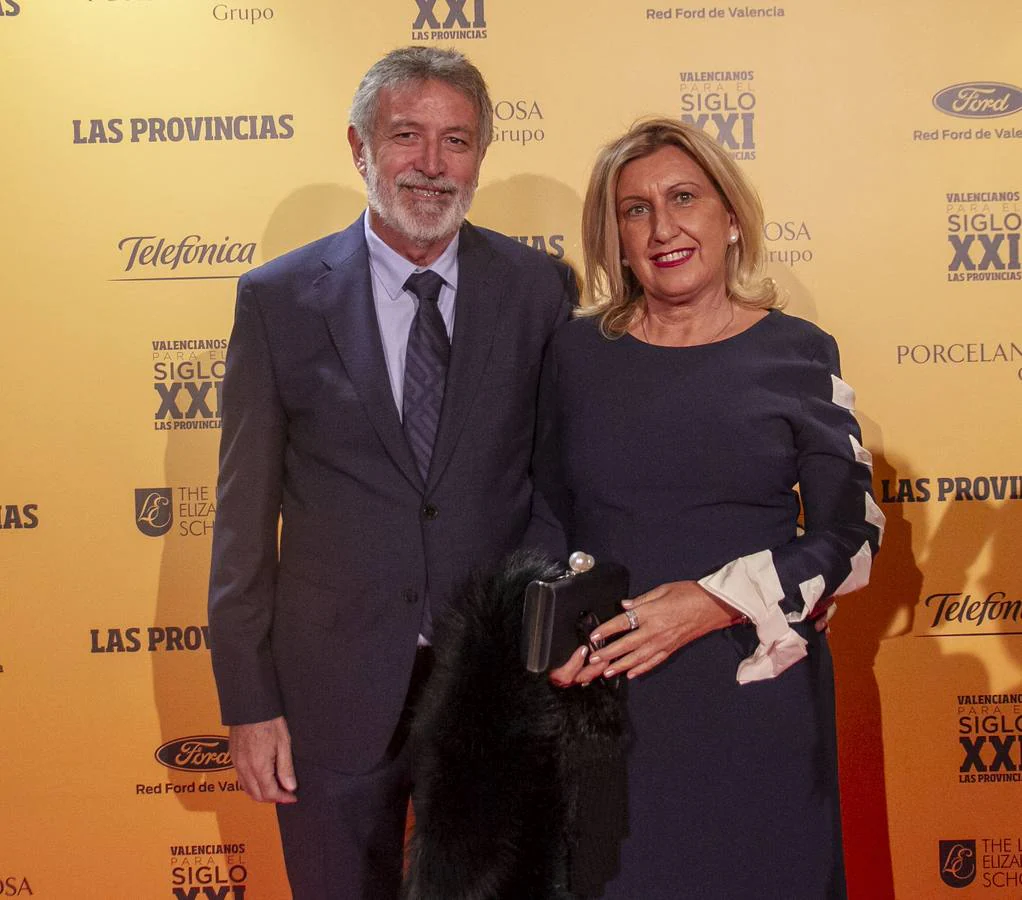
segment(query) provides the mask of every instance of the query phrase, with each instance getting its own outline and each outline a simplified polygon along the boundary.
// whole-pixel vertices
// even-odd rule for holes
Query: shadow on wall
[[[212,524],[214,520],[219,430],[167,431],[164,483],[172,487],[175,519],[171,532],[164,537],[154,624],[170,633],[171,628],[189,629],[189,635],[207,625],[207,596]],[[260,896],[286,896],[288,892],[273,805],[252,802],[239,788],[233,768],[222,771],[201,773],[168,769],[165,780],[181,807],[188,812],[215,815],[219,839],[212,838],[205,816],[196,819],[194,829],[175,836],[184,844],[244,845],[244,852],[231,855],[208,854],[206,860],[184,860],[197,865],[208,863],[208,855],[225,867],[232,884],[244,873]],[[222,726],[208,648],[208,638],[204,636],[201,649],[168,650],[153,654],[153,686],[162,744],[195,735],[226,735],[227,728]],[[363,195],[333,183],[302,186],[281,201],[266,224],[262,244],[263,262],[347,226],[365,208]]]
[[[766,274],[774,279],[778,286],[780,295],[785,302],[784,311],[789,314],[802,318],[814,323],[818,323],[818,312],[816,302],[810,291],[800,281],[792,268],[778,263],[769,263],[766,267]]]
[[[1008,592],[1013,569],[1009,560],[1010,537],[1020,532],[1016,504],[995,505],[988,501],[950,500],[917,507],[910,523],[904,502],[895,502],[901,484],[903,501],[914,494],[919,502],[919,474],[904,460],[883,456],[881,435],[876,423],[860,414],[865,444],[874,451],[874,482],[887,519],[884,544],[873,571],[870,585],[841,604],[833,635],[838,682],[839,740],[843,763],[842,796],[851,897],[894,898],[889,836],[901,852],[916,853],[918,836],[910,824],[916,815],[933,814],[941,804],[932,799],[933,777],[956,779],[959,759],[949,771],[920,770],[920,749],[912,743],[919,716],[941,716],[949,694],[1019,691],[1022,681],[1018,638],[990,633],[980,641],[950,637],[933,640],[940,633],[983,632],[967,622],[935,622],[939,601],[927,604],[929,595],[969,593],[978,601],[996,592]],[[940,520],[920,539],[919,529],[928,527],[924,510]],[[907,684],[919,684],[922,694],[913,702]],[[885,693],[880,697],[873,671],[878,669]],[[882,724],[885,715],[890,742],[885,751]],[[948,758],[944,746],[932,753],[932,760]],[[1017,630],[1015,623],[1000,623],[1001,631]],[[993,758],[992,748],[984,748],[984,764]],[[957,746],[957,734],[950,733],[948,749]],[[943,718],[936,726],[943,735]]]
[[[263,260],[267,261],[305,244],[343,229],[353,222],[365,208],[365,198],[363,193],[337,184],[322,183],[299,187],[280,202],[267,222],[262,241]]]
[[[581,249],[576,236],[581,216],[581,198],[563,183],[543,176],[520,175],[486,185],[477,191],[469,219],[473,224],[499,231],[535,248],[567,260],[578,272],[581,262]],[[267,261],[298,247],[347,227],[362,213],[366,204],[364,193],[336,184],[324,183],[300,187],[282,200],[267,223],[262,240],[262,261]]]
[[[983,587],[984,596],[1006,594],[1008,600],[1018,599],[1017,556],[1022,527],[1022,503],[1017,502],[999,507],[992,528],[990,562],[989,568],[979,582]],[[1008,636],[989,639],[998,641],[1000,652],[1004,654],[1005,668],[1011,672],[1006,683],[995,682],[991,684],[991,692],[997,693],[1020,694],[1022,689],[1022,623],[1017,619],[1011,623],[1003,623],[1004,630],[1014,632]],[[1010,735],[1000,735],[1003,742],[1010,740]]]
[[[950,498],[943,503],[944,511],[922,554],[921,567],[926,574],[918,602],[914,633],[919,638],[944,633],[944,639],[918,641],[922,648],[913,648],[919,670],[936,683],[954,685],[957,694],[1008,694],[1022,691],[1022,645],[1019,640],[1020,626],[1017,604],[1017,547],[1022,528],[1022,504]],[[997,760],[990,738],[970,766],[989,766],[991,772],[1012,771],[1003,760]],[[970,600],[979,603],[991,600],[987,621],[982,623],[951,613],[957,600],[959,614]],[[982,768],[975,767],[962,772],[983,772]],[[909,477],[899,471],[899,478]]]
[[[186,629],[191,637],[207,625],[207,597],[212,525],[215,517],[215,489],[220,430],[168,431],[163,483],[172,487],[175,519],[171,532],[164,536],[155,614],[153,625],[171,635],[171,628]],[[183,860],[183,866],[221,865],[221,872],[233,885],[243,875],[259,896],[280,897],[289,895],[273,805],[254,803],[238,788],[234,769],[205,773],[166,769],[165,782],[184,811],[201,814],[192,828],[173,837],[186,845],[243,845],[244,852]],[[163,743],[198,735],[227,735],[227,728],[222,726],[206,636],[200,648],[166,650],[152,654],[154,699]],[[281,201],[267,223],[262,240],[263,262],[347,226],[365,208],[363,195],[331,183],[301,187]],[[208,818],[215,815],[218,838],[211,836]],[[210,407],[216,391],[208,393]]]
[[[220,430],[167,432],[164,482],[174,491],[174,523],[171,531],[164,538],[154,624],[168,632],[175,627],[190,631],[205,626],[212,518],[209,504],[215,504],[216,461]],[[185,845],[244,845],[244,851],[231,854],[208,854],[177,861],[176,867],[219,866],[221,875],[233,884],[248,883],[259,896],[288,896],[273,806],[253,802],[238,789],[234,768],[206,773],[167,769],[163,783],[173,785],[175,799],[186,812],[201,814],[184,830],[175,827],[171,843]],[[227,735],[227,728],[221,725],[207,642],[204,638],[201,650],[175,649],[152,654],[154,699],[163,743],[197,735]],[[215,830],[210,827],[209,815],[215,815]]]
[[[927,547],[923,570],[939,573],[938,580],[931,577],[925,588],[926,596],[950,592],[968,594],[976,601],[990,599],[997,601],[1018,599],[1012,589],[1017,581],[1017,561],[1010,560],[1012,539],[1017,540],[1022,531],[1019,504],[996,505],[989,500],[954,500],[949,503]],[[993,633],[985,638],[982,656],[975,655],[973,643],[961,644],[949,639],[938,644],[944,665],[958,666],[962,656],[978,658],[986,670],[985,688],[998,694],[1017,690],[1022,680],[1022,668],[1018,638],[1020,622],[1016,619],[1004,617],[977,628],[969,622],[945,621],[940,624],[941,630],[960,633],[972,631],[978,634],[995,630],[1006,634]],[[919,614],[925,620],[917,624],[916,633],[932,626],[938,610],[939,599],[924,607],[920,603]],[[982,554],[988,549],[986,569],[980,569]]]
[[[997,509],[990,523],[990,565],[979,582],[983,587],[984,596],[1005,594],[1007,600],[1018,599],[1018,567],[1017,554],[1022,533],[1022,503],[1003,504]],[[994,692],[1022,693],[1022,641],[1018,635],[1022,630],[1022,622],[1017,619],[1010,624],[1004,623],[1004,629],[1014,633],[1006,638],[998,638],[1013,669],[1011,683],[1006,685],[993,684]]]
[[[562,182],[542,175],[523,174],[488,184],[477,191],[469,219],[474,224],[500,232],[567,262],[579,276],[582,266],[582,253],[578,236],[580,229],[582,201],[578,194]]]
[[[895,897],[889,831],[881,698],[874,667],[882,640],[910,633],[913,610],[922,586],[922,573],[913,555],[912,526],[899,506],[884,505],[886,523],[882,549],[873,567],[869,586],[839,601],[830,639],[834,651],[843,826],[849,896],[891,900]],[[884,455],[882,434],[877,423],[857,409],[856,415],[863,432],[863,444],[873,452],[874,484],[879,499],[879,484],[892,476],[896,465]]]

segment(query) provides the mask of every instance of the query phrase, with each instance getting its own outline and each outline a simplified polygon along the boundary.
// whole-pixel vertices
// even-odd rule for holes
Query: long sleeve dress
[[[746,900],[815,900],[844,896],[831,661],[826,639],[808,619],[820,601],[864,585],[882,536],[883,517],[871,493],[871,461],[852,413],[854,394],[841,378],[835,340],[808,322],[773,311],[742,333],[712,344],[677,348],[653,346],[626,335],[614,341],[601,336],[593,319],[572,320],[554,336],[544,369],[537,457],[538,486],[565,527],[570,546],[629,567],[633,597],[667,581],[693,580],[749,617],[752,623],[716,631],[680,649],[653,671],[627,684],[629,820],[620,873],[603,896],[625,900]]]

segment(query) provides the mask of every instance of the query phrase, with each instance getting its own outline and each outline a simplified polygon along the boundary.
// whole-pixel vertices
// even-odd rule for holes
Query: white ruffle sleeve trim
[[[747,616],[755,626],[760,643],[752,655],[738,664],[737,681],[741,684],[774,678],[803,658],[807,656],[807,641],[791,628],[780,606],[784,594],[774,565],[771,551],[765,550],[734,560],[698,582],[701,587]]]

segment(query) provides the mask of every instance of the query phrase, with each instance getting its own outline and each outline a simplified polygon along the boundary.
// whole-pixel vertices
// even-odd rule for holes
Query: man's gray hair
[[[478,110],[478,136],[481,150],[485,150],[491,141],[493,126],[493,106],[483,77],[477,68],[461,53],[455,50],[421,46],[409,46],[392,51],[373,65],[364,76],[354,96],[350,113],[350,120],[361,140],[371,147],[371,138],[378,108],[380,89],[398,87],[409,82],[440,81],[453,87],[474,102]]]

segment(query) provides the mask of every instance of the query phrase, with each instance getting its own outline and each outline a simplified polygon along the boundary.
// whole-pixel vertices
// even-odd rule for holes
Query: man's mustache
[[[395,178],[395,183],[398,187],[405,188],[428,190],[446,193],[455,193],[459,190],[457,184],[447,179],[441,178],[417,178],[406,175],[400,175]]]

